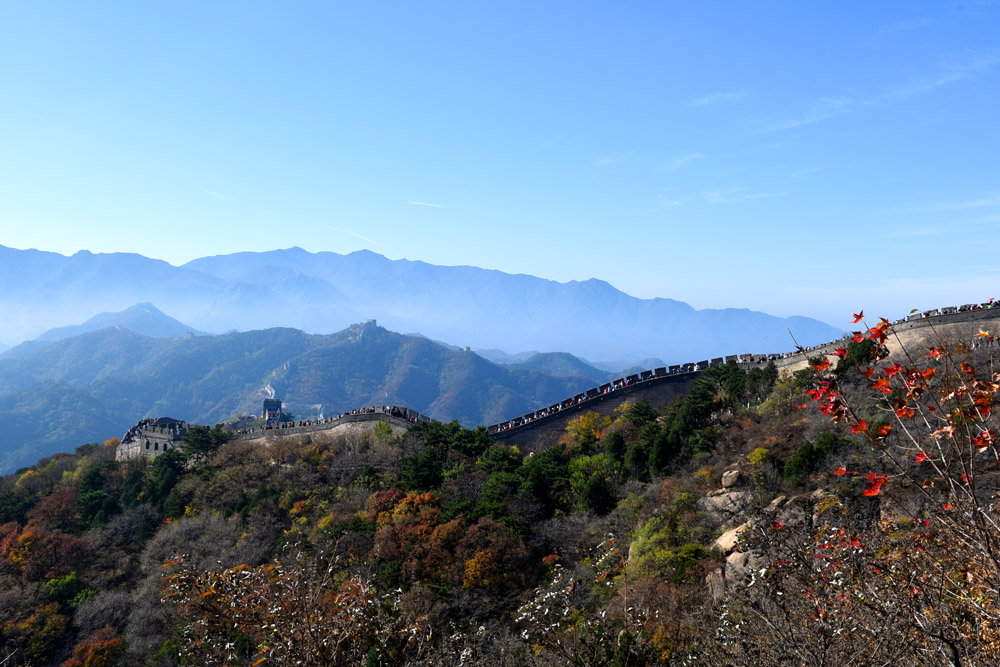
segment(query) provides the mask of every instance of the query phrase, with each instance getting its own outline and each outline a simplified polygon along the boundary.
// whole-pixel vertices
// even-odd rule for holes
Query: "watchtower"
[[[263,415],[266,425],[276,424],[280,422],[282,413],[282,403],[281,399],[264,399],[263,404]]]

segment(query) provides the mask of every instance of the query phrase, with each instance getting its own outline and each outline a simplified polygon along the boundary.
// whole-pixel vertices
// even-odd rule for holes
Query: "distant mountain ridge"
[[[51,329],[36,338],[37,341],[52,342],[69,338],[87,332],[115,326],[122,327],[143,335],[155,338],[170,338],[188,335],[205,335],[205,333],[197,330],[163,313],[150,303],[141,303],[116,313],[101,313],[78,325],[72,325]]]
[[[437,266],[418,261],[392,260],[366,250],[343,255],[331,252],[310,253],[300,248],[203,257],[179,267],[131,253],[93,254],[84,250],[71,256],[0,247],[0,304],[10,316],[0,322],[0,339],[16,341],[68,323],[86,320],[101,312],[118,312],[139,303],[149,303],[201,331],[253,330],[282,326],[317,333],[335,332],[354,322],[375,319],[392,330],[416,332],[431,339],[479,349],[565,351],[582,358],[620,361],[624,366],[652,356],[674,363],[727,354],[785,351],[792,347],[789,328],[803,346],[835,339],[843,332],[809,317],[780,318],[744,309],[698,310],[673,299],[637,299],[598,279],[564,283],[466,266]]]
[[[596,385],[614,379],[618,374],[606,371],[589,364],[573,355],[566,353],[538,353],[521,362],[507,364],[510,368],[522,370],[535,370],[556,377],[578,377]]]

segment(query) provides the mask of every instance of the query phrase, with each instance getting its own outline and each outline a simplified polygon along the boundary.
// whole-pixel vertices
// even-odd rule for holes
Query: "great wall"
[[[564,432],[566,422],[582,413],[592,411],[608,417],[623,403],[647,400],[656,408],[661,408],[687,392],[705,369],[732,361],[746,368],[774,363],[781,374],[789,374],[805,367],[811,358],[833,354],[837,348],[846,347],[853,339],[849,336],[827,343],[784,353],[732,355],[683,364],[662,367],[631,374],[583,391],[556,403],[486,427],[487,433],[496,440],[530,451],[543,449],[556,443]],[[235,439],[271,443],[280,438],[302,437],[319,432],[334,434],[370,432],[378,422],[387,422],[394,433],[402,433],[414,423],[434,420],[407,407],[389,405],[364,407],[333,417],[304,421],[281,421],[281,402],[272,398],[264,401],[261,424],[231,427]],[[1000,318],[1000,302],[991,301],[917,312],[892,322],[892,329],[899,344],[908,345],[921,342],[933,333],[971,340],[977,328],[984,322]],[[138,457],[153,457],[176,447],[192,425],[172,418],[143,419],[125,434],[115,456],[120,460]]]

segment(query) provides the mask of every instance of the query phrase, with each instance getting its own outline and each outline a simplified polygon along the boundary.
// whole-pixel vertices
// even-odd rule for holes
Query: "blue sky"
[[[5,2],[0,10],[0,245],[57,251],[136,252],[178,264],[202,255],[290,247],[348,252],[360,249],[439,264],[468,264],[565,281],[598,277],[635,296],[676,298],[697,307],[747,307],[780,315],[805,314],[845,327],[851,311],[896,317],[916,309],[1000,297],[1000,132],[1000,6],[995,2],[701,3],[651,2],[243,2]]]

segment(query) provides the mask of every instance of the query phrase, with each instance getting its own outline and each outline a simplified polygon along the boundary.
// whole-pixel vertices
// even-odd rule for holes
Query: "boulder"
[[[751,557],[751,553],[739,552],[734,552],[727,557],[724,571],[725,579],[729,582],[735,583],[743,580],[749,573],[749,565]]]
[[[737,491],[719,490],[699,499],[698,506],[713,522],[722,523],[730,521],[738,517],[749,504],[752,496],[750,491]]]
[[[738,485],[741,478],[741,474],[739,470],[728,470],[722,474],[722,486],[724,489],[728,489]]]
[[[741,533],[747,528],[747,524],[742,524],[727,531],[715,540],[714,545],[723,555],[727,555],[734,551],[739,541]]]
[[[708,573],[706,577],[705,581],[714,601],[719,602],[724,598],[725,590],[725,576],[722,568],[718,568]]]

